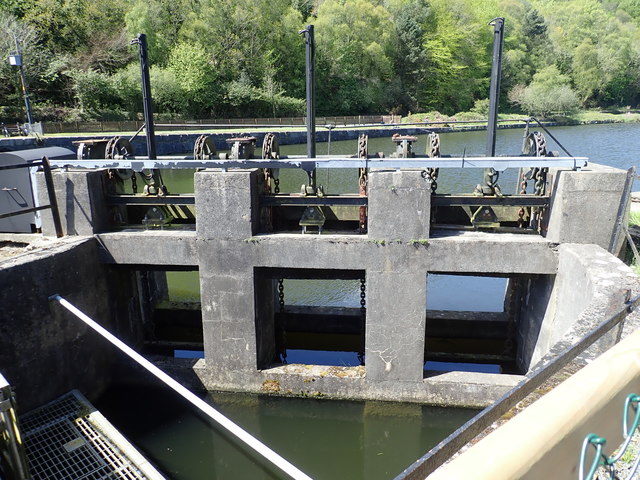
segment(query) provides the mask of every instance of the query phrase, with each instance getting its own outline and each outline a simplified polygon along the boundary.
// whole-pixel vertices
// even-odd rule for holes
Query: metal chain
[[[360,282],[360,302],[361,324],[361,336],[360,349],[357,355],[360,365],[365,365],[365,338],[366,316],[366,279],[361,277]]]
[[[440,147],[440,136],[436,133],[430,133],[428,140],[429,144],[427,154],[431,158],[436,158],[441,156]],[[438,186],[437,181],[439,173],[439,168],[430,168],[426,170],[432,183],[431,188],[432,194],[435,194]]]
[[[278,279],[278,295],[280,312],[284,312],[285,308],[284,293],[284,288],[283,279]]]
[[[529,172],[525,172],[524,170],[521,170],[521,178],[520,189],[519,193],[522,195],[525,195],[528,187],[527,176]],[[526,211],[524,207],[521,207],[518,211],[518,228],[525,228],[525,223],[524,219]]]
[[[136,174],[135,170],[134,172],[132,172],[131,180],[132,184],[132,190],[133,194],[137,194],[138,190],[137,183]]]
[[[284,287],[283,278],[277,280],[278,286],[278,291],[279,313],[285,313]],[[286,331],[283,324],[281,330],[281,349],[280,354],[282,364],[287,364]]]
[[[367,191],[368,177],[367,168],[360,168],[358,172],[359,194],[361,196],[367,196]],[[368,158],[368,135],[364,134],[360,134],[358,141],[358,150],[357,154],[358,158]],[[366,233],[367,229],[367,207],[361,206],[363,207],[359,207],[359,229],[360,233]]]
[[[279,185],[280,181],[278,177],[274,177],[274,193],[276,194],[280,193],[280,190]]]

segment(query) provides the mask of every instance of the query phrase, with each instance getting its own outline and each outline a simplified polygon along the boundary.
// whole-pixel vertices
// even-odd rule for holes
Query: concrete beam
[[[129,231],[103,233],[96,236],[104,249],[103,260],[108,263],[195,266],[200,265],[202,269],[224,269],[231,264],[241,264],[249,258],[255,267],[363,270],[384,271],[391,261],[401,271],[414,272],[524,274],[555,274],[557,269],[557,246],[543,238],[531,235],[497,234],[478,232],[468,232],[439,236],[424,242],[414,239],[405,241],[372,239],[365,236],[347,235],[317,235],[283,234],[250,236],[240,241],[220,239],[199,239],[194,232],[182,230],[131,230]],[[201,245],[198,258],[196,245]]]
[[[198,259],[196,247],[197,243],[195,232],[182,230],[131,230],[127,231],[102,233],[95,236],[100,246],[100,254],[103,262],[124,265],[167,266],[192,267],[196,269],[198,265]]]

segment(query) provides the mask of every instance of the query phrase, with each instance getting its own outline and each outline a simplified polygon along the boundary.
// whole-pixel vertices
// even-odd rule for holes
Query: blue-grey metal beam
[[[265,159],[235,160],[231,159],[193,160],[186,157],[161,157],[157,159],[140,158],[111,160],[105,159],[60,159],[50,160],[51,167],[62,168],[103,169],[130,169],[136,171],[147,169],[241,169],[264,168],[299,168],[308,171],[318,168],[367,168],[371,169],[432,168],[493,168],[497,171],[503,171],[510,168],[547,167],[564,167],[578,170],[587,166],[589,157],[541,157],[519,156],[489,157],[440,157],[432,158],[422,155],[411,158],[370,158],[336,157],[320,156],[313,158],[302,156],[290,156],[278,159]]]

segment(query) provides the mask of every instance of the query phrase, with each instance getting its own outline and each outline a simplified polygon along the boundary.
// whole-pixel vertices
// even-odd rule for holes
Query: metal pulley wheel
[[[123,160],[127,159],[133,155],[133,149],[129,140],[116,135],[108,141],[105,150],[105,159],[112,160]],[[114,169],[109,170],[110,174],[115,173],[122,180],[128,180],[131,176],[131,171],[124,169]]]
[[[209,136],[205,135],[201,135],[195,141],[193,154],[194,160],[201,160],[214,159],[216,154],[216,149],[214,140]]]
[[[275,134],[271,133],[267,133],[264,138],[262,148],[262,159],[276,159],[280,158],[279,151],[279,142],[278,138]]]

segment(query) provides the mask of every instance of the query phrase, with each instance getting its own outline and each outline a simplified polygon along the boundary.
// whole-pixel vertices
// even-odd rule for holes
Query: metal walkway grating
[[[21,426],[29,467],[34,480],[112,480],[164,479],[79,392],[73,391],[56,400],[20,417]]]

